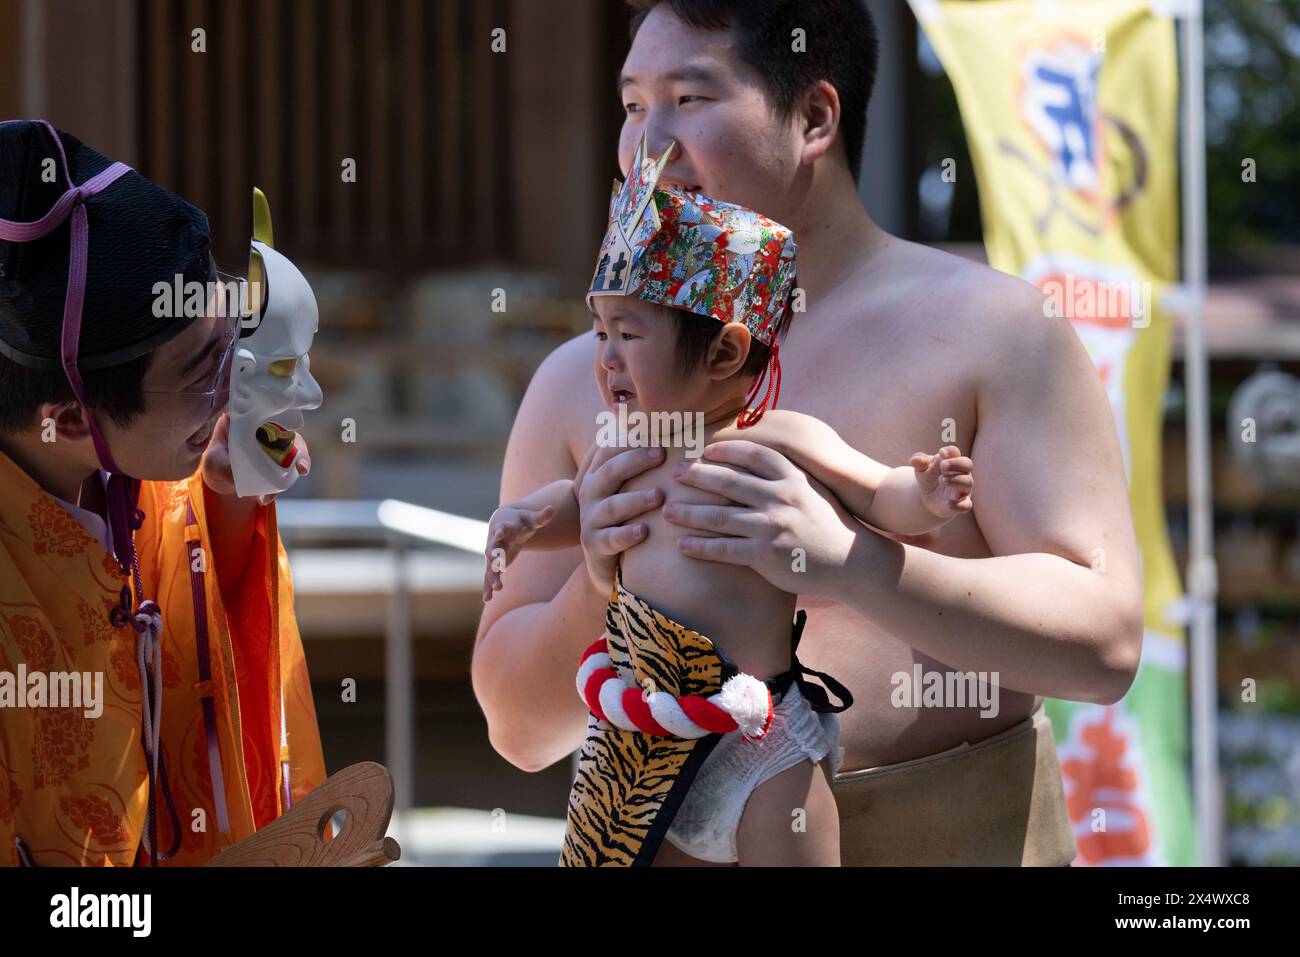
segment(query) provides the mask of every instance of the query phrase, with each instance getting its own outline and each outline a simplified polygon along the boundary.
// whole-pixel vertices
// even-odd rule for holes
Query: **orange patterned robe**
[[[180,849],[166,864],[198,865],[268,823],[284,810],[282,762],[287,762],[291,802],[298,800],[326,778],[308,674],[295,619],[288,561],[276,529],[274,506],[259,510],[253,546],[240,582],[219,584],[209,548],[202,477],[197,473],[184,482],[143,482],[138,506],[147,516],[135,539],[145,598],[155,599],[163,613],[161,748],[180,828]],[[102,545],[6,456],[0,453],[0,672],[80,672],[103,673],[102,714],[88,718],[83,707],[0,707],[0,865],[20,864],[15,838],[21,838],[38,866],[132,865],[137,858],[148,802],[147,765],[141,742],[141,691],[133,629],[109,621],[123,587],[131,584]],[[155,797],[159,850],[171,848],[175,835],[159,781]],[[288,747],[282,748],[281,701]],[[199,654],[206,630],[207,656]]]

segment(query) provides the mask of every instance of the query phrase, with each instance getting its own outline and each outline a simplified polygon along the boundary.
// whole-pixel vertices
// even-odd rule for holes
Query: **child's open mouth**
[[[281,468],[288,468],[296,457],[298,451],[295,444],[295,432],[284,428],[274,422],[266,422],[256,429],[256,438],[263,451]]]
[[[686,193],[702,194],[703,190],[700,184],[688,184],[682,180],[668,179],[667,178],[660,180],[661,184],[674,188]]]
[[[635,397],[635,394],[625,390],[612,390],[611,393],[614,402],[622,404],[628,402]]]

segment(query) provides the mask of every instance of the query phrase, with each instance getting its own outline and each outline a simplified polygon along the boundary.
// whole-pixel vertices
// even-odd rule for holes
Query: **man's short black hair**
[[[679,368],[684,375],[693,372],[705,361],[710,346],[723,331],[725,325],[715,318],[664,306],[673,316],[677,328],[676,353]],[[750,349],[745,361],[736,375],[742,377],[755,377],[763,373],[770,357],[771,347],[751,336]],[[791,312],[788,306],[777,326],[775,341],[779,341],[788,328]]]
[[[663,3],[684,23],[698,29],[731,29],[737,38],[740,58],[760,75],[768,99],[778,118],[789,119],[797,98],[816,82],[825,80],[835,87],[841,102],[840,134],[851,174],[857,179],[861,169],[867,109],[877,69],[878,39],[874,22],[863,0],[626,0],[632,9],[631,32],[633,38],[651,10]],[[797,52],[793,49],[795,29],[803,29],[804,51]]]
[[[19,365],[0,355],[0,433],[13,434],[40,427],[34,418],[42,404],[74,401],[75,397],[63,371],[38,370]],[[108,416],[121,428],[127,428],[144,407],[142,383],[154,352],[150,352],[112,367],[82,372],[84,392],[88,404],[93,411]]]

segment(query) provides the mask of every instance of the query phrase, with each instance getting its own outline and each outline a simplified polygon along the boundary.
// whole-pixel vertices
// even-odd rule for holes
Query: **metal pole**
[[[399,840],[402,827],[412,806],[414,765],[413,742],[412,603],[409,579],[409,545],[404,535],[394,533],[388,536],[394,563],[394,581],[389,603],[388,625],[385,646],[385,739],[386,761],[394,782],[394,807],[392,830]]]
[[[1208,372],[1204,338],[1204,307],[1207,282],[1205,181],[1203,20],[1201,0],[1192,0],[1179,11],[1179,27],[1182,43],[1183,138],[1182,142],[1183,282],[1189,294],[1184,355],[1188,473],[1189,558],[1187,580],[1192,603],[1190,645],[1193,779],[1198,845],[1203,866],[1222,865],[1222,820],[1218,762],[1216,628],[1217,569],[1213,549],[1213,518],[1210,473],[1211,453],[1208,402]]]

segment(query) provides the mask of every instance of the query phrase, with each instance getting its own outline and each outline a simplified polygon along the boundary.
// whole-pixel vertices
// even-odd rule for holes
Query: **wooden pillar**
[[[21,114],[45,119],[114,159],[134,165],[140,161],[136,100],[136,3],[119,0],[22,0],[19,9],[22,49]]]
[[[21,36],[20,5],[19,0],[0,0],[0,119],[15,119],[23,117],[22,91],[20,83],[23,64]]]
[[[590,273],[592,252],[598,243],[608,197],[608,184],[616,169],[616,142],[593,143],[599,116],[614,104],[614,78],[603,88],[593,83],[602,36],[600,8],[608,0],[510,0],[507,30],[509,53],[501,58],[510,71],[511,153],[509,160],[515,198],[509,210],[517,218],[515,260],[522,266],[583,278]]]

